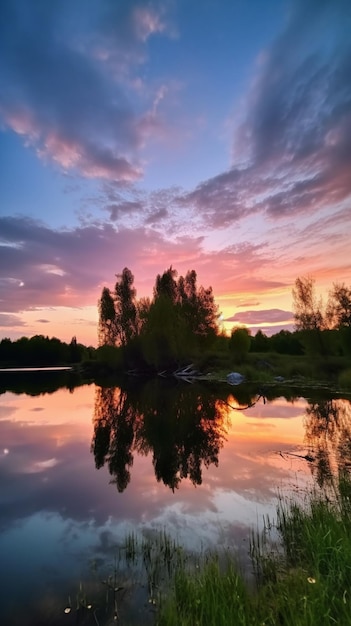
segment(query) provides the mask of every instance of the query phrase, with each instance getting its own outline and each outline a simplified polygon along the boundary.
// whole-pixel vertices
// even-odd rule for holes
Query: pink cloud
[[[261,324],[282,322],[291,323],[293,320],[293,313],[290,311],[286,311],[279,309],[270,309],[266,310],[252,310],[244,311],[237,313],[230,317],[223,320],[229,322],[229,321],[241,323],[250,325],[251,324],[256,325]]]
[[[155,34],[168,35],[169,30],[164,5],[152,2],[145,6],[133,1],[126,3],[93,2],[95,14],[93,23],[83,1],[70,8],[69,16],[67,3],[63,3],[58,16],[55,3],[46,13],[36,6],[29,12],[19,10],[15,0],[7,8],[7,28],[2,39],[2,73],[7,84],[1,84],[0,111],[6,125],[25,138],[36,150],[40,157],[52,160],[65,170],[72,170],[86,177],[130,183],[140,179],[143,173],[139,152],[147,137],[161,135],[163,124],[158,120],[157,106],[166,93],[164,84],[153,87],[156,94],[154,104],[142,101],[137,114],[129,99],[129,85],[139,77],[134,73],[146,57],[146,42]],[[25,30],[21,20],[26,20]],[[49,39],[47,33],[55,33]]]
[[[56,231],[27,218],[0,218],[1,228],[1,239],[7,245],[0,245],[0,277],[4,299],[0,303],[0,310],[12,312],[44,306],[56,306],[79,307],[87,305],[95,305],[104,284],[112,286],[117,272],[128,266],[134,274],[138,295],[151,295],[156,275],[168,268],[171,263],[183,275],[191,268],[197,271],[199,284],[213,287],[215,295],[231,293],[231,297],[242,291],[255,290],[259,293],[268,287],[272,289],[287,285],[284,281],[269,279],[257,276],[257,271],[269,265],[269,255],[257,246],[244,246],[232,247],[220,253],[206,252],[203,248],[203,238],[184,237],[171,241],[153,230],[145,228],[115,230],[111,225],[81,227],[67,231]]]

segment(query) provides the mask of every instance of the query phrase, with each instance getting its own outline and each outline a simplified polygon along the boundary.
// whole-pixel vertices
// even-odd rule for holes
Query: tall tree
[[[116,331],[116,338],[119,345],[125,346],[136,336],[138,328],[137,317],[136,294],[136,290],[134,287],[134,277],[132,273],[128,268],[124,268],[121,275],[116,276],[118,279],[115,285],[115,309],[116,315],[115,319]]]
[[[177,271],[171,267],[162,274],[163,275],[157,274],[156,281],[154,289],[154,300],[155,300],[162,295],[166,296],[170,299],[173,304],[176,302],[177,296],[177,280],[176,282]]]
[[[326,326],[322,305],[322,299],[318,300],[315,292],[314,279],[310,277],[298,277],[295,282],[295,287],[292,291],[293,295],[294,315],[296,330],[301,331],[301,337],[307,352],[325,355],[326,351],[323,338],[322,333]]]
[[[309,277],[298,277],[295,282],[295,287],[293,290],[294,316],[296,328],[298,330],[322,330],[324,326],[324,322],[322,310],[322,300],[317,301],[314,284],[315,282],[313,278]]]
[[[99,346],[107,345],[114,346],[116,342],[116,316],[114,300],[109,289],[104,286],[98,305],[99,312],[98,335],[98,342]]]
[[[215,303],[212,288],[211,286],[207,288],[200,286],[197,297],[198,311],[198,324],[196,332],[199,335],[203,337],[208,337],[216,335],[218,332],[218,307]]]
[[[237,327],[232,330],[231,335],[229,342],[229,347],[233,355],[236,362],[240,363],[244,361],[250,349],[251,341],[250,331],[245,327]]]
[[[343,327],[351,327],[351,289],[344,284],[335,283],[330,293],[327,308],[327,317],[329,325],[333,328],[339,329]]]

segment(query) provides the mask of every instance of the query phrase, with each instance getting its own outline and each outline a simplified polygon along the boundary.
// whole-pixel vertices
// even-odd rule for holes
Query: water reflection
[[[100,468],[106,463],[119,492],[123,492],[130,480],[130,470],[133,464],[133,450],[144,456],[151,454],[153,466],[156,478],[174,491],[184,478],[189,478],[194,485],[200,485],[202,481],[202,467],[208,468],[212,464],[218,467],[218,455],[225,439],[224,417],[229,411],[210,390],[190,385],[172,385],[156,380],[146,382],[136,395],[134,389],[107,388],[99,387],[96,391],[92,447],[96,468]]]
[[[61,388],[53,393],[49,390],[60,381],[54,374],[41,388],[36,379],[31,390],[28,380],[11,384],[11,390],[0,396],[0,567],[3,571],[1,623],[16,624],[61,623],[58,618],[49,622],[47,616],[36,619],[37,612],[55,604],[55,614],[65,618],[63,610],[77,582],[90,580],[87,570],[91,558],[100,563],[102,577],[112,568],[115,548],[123,542],[129,530],[152,538],[158,530],[164,529],[187,548],[213,547],[234,549],[243,563],[248,563],[248,540],[250,531],[259,527],[264,515],[274,517],[278,491],[292,497],[315,481],[324,488],[339,471],[351,471],[351,405],[349,400],[316,395],[307,400],[295,390],[266,389],[265,399],[247,388],[231,388],[227,385],[188,385],[159,380],[121,383],[119,387],[98,386],[70,387],[63,378]],[[18,580],[25,582],[18,600]]]
[[[312,473],[320,487],[330,484],[335,476],[351,471],[351,404],[349,400],[339,399],[330,399],[310,402],[306,408],[306,414],[304,422],[305,430],[305,438],[308,446],[314,456],[314,461],[311,465]]]
[[[62,388],[67,388],[72,392],[77,387],[86,384],[82,379],[79,373],[69,368],[44,368],[40,369],[28,368],[24,368],[20,370],[12,369],[1,370],[0,383],[0,395],[10,392],[17,394],[24,394],[32,396],[42,395],[48,393],[53,393]]]
[[[97,470],[106,465],[118,491],[123,492],[130,482],[134,455],[152,456],[152,464],[157,481],[162,482],[174,491],[186,477],[195,486],[203,484],[203,469],[219,465],[219,454],[227,438],[230,421],[240,411],[244,411],[248,417],[252,408],[257,412],[256,402],[277,407],[277,398],[284,398],[284,412],[288,406],[290,415],[299,398],[290,390],[285,390],[283,396],[271,388],[268,393],[260,390],[256,393],[245,386],[228,394],[228,387],[178,384],[157,379],[123,387],[96,387],[94,415],[94,429],[91,447]],[[305,429],[304,446],[283,452],[276,450],[283,458],[293,458],[305,460],[320,488],[329,483],[337,474],[351,469],[351,403],[347,400],[330,398],[319,400],[311,398],[306,406],[303,424]]]

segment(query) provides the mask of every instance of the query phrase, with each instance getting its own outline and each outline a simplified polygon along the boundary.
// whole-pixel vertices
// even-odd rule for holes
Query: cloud
[[[37,323],[45,324],[50,323],[50,320],[46,319],[38,319],[34,321]]]
[[[0,217],[0,278],[2,298],[0,302],[0,310],[10,313],[50,306],[79,307],[96,304],[104,284],[113,286],[115,275],[126,266],[134,272],[138,296],[151,295],[156,275],[168,268],[171,263],[183,275],[190,269],[196,269],[199,284],[213,287],[215,297],[230,293],[235,288],[236,293],[254,291],[258,294],[267,288],[272,289],[286,287],[287,283],[283,280],[266,278],[260,273],[271,267],[271,257],[265,246],[249,244],[233,245],[219,251],[205,251],[203,237],[180,236],[170,239],[166,233],[162,234],[153,229],[145,227],[131,228],[116,228],[110,224],[92,224],[69,230],[53,230],[44,224],[25,217]],[[217,282],[221,275],[221,284]]]
[[[266,310],[250,310],[244,311],[237,313],[230,317],[225,319],[224,321],[241,323],[248,324],[265,324],[268,322],[272,323],[285,322],[291,322],[293,317],[293,313],[291,311],[287,311],[279,309],[268,309]]]
[[[240,121],[235,128],[233,146],[233,165],[227,171],[200,183],[195,189],[182,196],[182,203],[195,207],[208,227],[226,227],[242,220],[249,215],[262,214],[271,219],[304,216],[348,199],[351,193],[351,83],[347,77],[351,75],[351,46],[349,36],[351,25],[351,4],[346,0],[333,3],[292,3],[290,17],[284,31],[261,56],[254,79],[236,119]]]
[[[283,324],[277,324],[270,326],[260,326],[260,330],[265,334],[268,336],[271,336],[278,333],[283,330],[284,331],[294,332],[296,330],[295,327],[294,323],[285,323]],[[255,332],[259,329],[255,328]]]
[[[234,304],[238,307],[246,307],[259,306],[260,304],[260,302],[259,301],[251,300],[246,300],[240,299]]]
[[[9,328],[21,326],[20,327],[26,326],[26,324],[21,318],[16,315],[5,313],[0,313],[0,328]],[[0,301],[0,308],[1,306],[1,299]]]
[[[154,122],[152,130],[149,123],[147,133],[158,133],[157,111],[154,103],[140,102],[141,113],[136,113],[129,96],[130,85],[137,76],[139,68],[147,56],[147,41],[155,34],[167,35],[168,29],[165,13],[165,5],[155,2],[145,4],[133,1],[127,3],[93,0],[88,5],[82,0],[72,3],[67,0],[51,2],[45,11],[40,3],[29,6],[24,0],[3,0],[0,32],[0,114],[8,127],[23,137],[25,142],[33,147],[41,158],[51,160],[67,171],[73,170],[86,177],[113,180],[124,184],[140,179],[143,172],[137,153],[144,141],[144,119],[151,111]],[[165,94],[158,87],[154,98],[157,103]]]
[[[121,201],[119,204],[115,203],[116,204],[107,205],[105,210],[109,211],[111,221],[116,221],[125,215],[129,215],[135,213],[139,213],[143,206],[141,202],[135,201]]]

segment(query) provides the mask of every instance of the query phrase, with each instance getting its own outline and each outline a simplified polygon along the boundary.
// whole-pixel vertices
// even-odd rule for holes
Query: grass
[[[102,626],[115,622],[122,624],[154,624],[161,626],[349,626],[351,622],[351,482],[350,475],[343,474],[329,491],[315,491],[301,504],[280,498],[275,522],[266,517],[264,532],[252,534],[250,549],[254,576],[250,578],[242,573],[236,561],[234,550],[223,553],[204,553],[195,556],[186,552],[165,532],[153,534],[147,537],[130,533],[117,551],[112,574],[100,582],[104,584],[96,597],[81,585],[76,596],[78,606],[72,606],[70,599],[64,613],[74,613],[81,623]],[[140,603],[140,589],[143,597]]]
[[[223,566],[216,555],[208,558],[198,570],[184,563],[175,573],[172,590],[162,600],[157,622],[158,626],[218,626],[232,624],[240,626],[326,626],[351,624],[351,482],[349,477],[342,477],[334,495],[312,495],[309,503],[305,506],[280,501],[276,526],[268,522],[264,537],[255,536],[250,547],[256,574],[256,589],[250,588],[236,566],[234,558],[228,557],[227,563]],[[275,549],[267,539],[273,531],[279,533],[281,541]]]
[[[290,355],[271,352],[269,353],[249,353],[243,361],[238,363],[228,357],[225,363],[218,362],[208,375],[208,379],[226,381],[227,374],[231,371],[236,371],[243,375],[247,383],[266,385],[277,385],[278,381],[282,384],[299,388],[309,388],[316,387],[334,389],[351,390],[351,377],[350,358],[342,356],[330,356],[326,358],[314,356]]]

